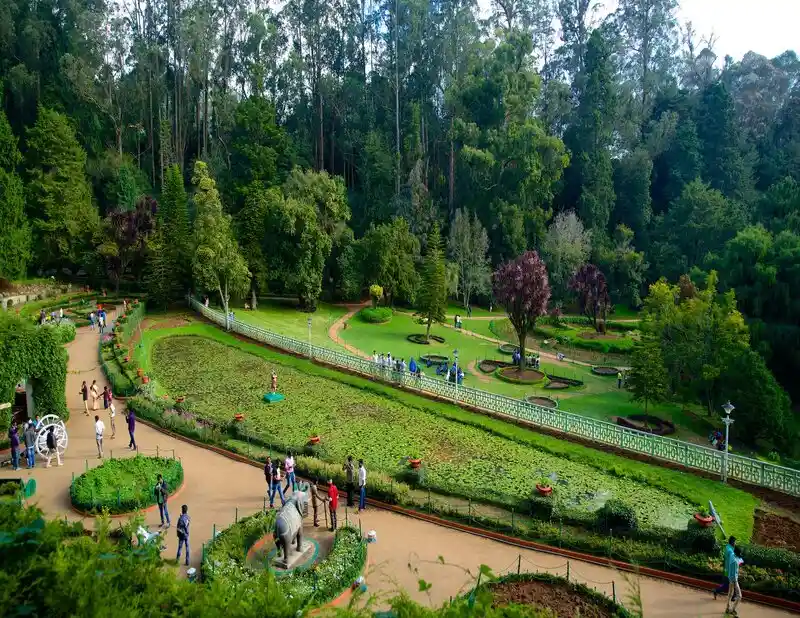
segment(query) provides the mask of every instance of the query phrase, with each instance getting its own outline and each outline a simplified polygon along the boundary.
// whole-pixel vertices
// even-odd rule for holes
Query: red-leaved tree
[[[569,282],[569,288],[577,293],[579,308],[582,314],[591,319],[596,331],[598,327],[598,316],[604,323],[611,304],[605,277],[596,265],[588,263],[581,266],[573,275]]]
[[[527,334],[533,330],[537,319],[546,313],[551,293],[546,267],[536,251],[529,251],[515,259],[501,265],[493,275],[493,288],[495,299],[504,306],[510,321],[518,337],[520,353],[520,370],[525,368],[525,341]]]

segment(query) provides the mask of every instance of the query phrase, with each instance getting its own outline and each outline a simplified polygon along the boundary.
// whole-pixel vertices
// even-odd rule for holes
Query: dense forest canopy
[[[534,249],[548,265],[553,305],[575,306],[571,275],[588,262],[600,269],[612,304],[640,308],[651,284],[662,278],[707,290],[710,272],[719,295],[731,289],[749,330],[749,342],[796,398],[800,349],[800,61],[793,50],[771,59],[750,51],[741,59],[717,57],[714,40],[677,21],[678,0],[620,0],[614,13],[600,15],[598,0],[492,0],[487,17],[472,0],[354,0],[263,2],[259,0],[128,0],[124,3],[3,0],[0,57],[4,115],[0,113],[0,278],[66,270],[98,280],[147,284],[156,301],[166,303],[199,281],[222,297],[288,292],[312,309],[319,297],[360,297],[371,284],[382,285],[388,303],[419,301],[420,271],[430,235],[440,228],[448,284],[463,299],[489,300],[491,270]]]

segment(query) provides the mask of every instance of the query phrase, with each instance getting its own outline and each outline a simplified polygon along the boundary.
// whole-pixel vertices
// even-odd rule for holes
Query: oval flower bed
[[[512,604],[531,605],[549,609],[556,618],[573,618],[578,615],[595,618],[632,618],[632,614],[622,606],[610,598],[582,584],[571,582],[563,578],[545,573],[525,573],[518,575],[510,575],[497,582],[489,584],[485,587],[492,595],[492,604],[497,607]]]
[[[521,370],[516,366],[511,366],[498,369],[495,375],[499,378],[505,381],[518,384],[535,384],[543,380],[546,376],[543,372],[529,368]]]
[[[499,346],[499,350],[501,353],[510,355],[518,350],[518,346],[508,343],[504,343]]]
[[[70,497],[72,505],[77,509],[86,513],[98,513],[105,509],[111,514],[128,513],[156,504],[154,489],[158,474],[162,474],[166,482],[169,494],[173,494],[183,484],[184,474],[180,460],[160,457],[151,457],[137,455],[129,458],[106,460],[99,466],[85,472],[75,479],[70,488]]]
[[[367,556],[367,546],[358,529],[350,527],[343,527],[337,530],[330,553],[308,569],[299,569],[278,578],[278,585],[292,598],[322,604],[333,600],[353,583],[363,572]],[[207,544],[201,569],[203,576],[207,581],[216,580],[224,586],[229,579],[232,587],[245,579],[262,577],[264,570],[255,568],[246,562],[246,556],[250,548],[260,539],[267,536],[271,539],[277,511],[260,512],[240,520],[220,533]]]
[[[558,407],[558,403],[556,400],[549,397],[531,395],[531,396],[526,397],[526,401],[533,404],[548,408],[553,408],[553,409]]]
[[[603,376],[617,376],[620,370],[618,368],[609,366],[593,366],[591,370],[593,374]]]

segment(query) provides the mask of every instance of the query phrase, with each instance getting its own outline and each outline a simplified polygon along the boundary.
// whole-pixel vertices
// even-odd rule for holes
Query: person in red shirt
[[[331,531],[335,531],[337,528],[337,513],[339,493],[337,488],[333,480],[329,478],[328,485],[329,506],[331,518]]]

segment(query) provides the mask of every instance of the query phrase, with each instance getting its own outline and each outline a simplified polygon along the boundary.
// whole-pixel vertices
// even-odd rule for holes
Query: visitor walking
[[[50,425],[46,436],[47,454],[46,466],[47,468],[51,467],[51,460],[54,454],[57,459],[58,466],[63,466],[60,455],[58,450],[56,437],[54,433],[54,426]]]
[[[330,505],[329,509],[331,517],[331,531],[335,531],[337,528],[337,514],[339,494],[338,490],[332,478],[328,482],[328,498]]]
[[[93,411],[97,411],[97,401],[100,394],[99,389],[97,385],[96,380],[93,380],[90,389],[91,394],[93,402],[92,407]]]
[[[623,379],[622,373],[620,370],[617,374],[617,378],[618,388],[621,388],[622,386],[622,377]]]
[[[105,312],[101,310],[99,311],[98,312],[98,316],[99,332],[101,335],[104,331],[105,321]]]
[[[739,582],[739,569],[744,560],[741,557],[741,548],[736,546],[734,553],[728,566],[728,574],[729,586],[726,609],[726,613],[734,616],[738,616],[737,612],[737,608],[742,598],[742,594]]]
[[[133,450],[137,450],[137,446],[135,440],[135,433],[136,419],[134,411],[132,409],[128,409],[126,418],[127,422],[130,439],[128,448]]]
[[[94,311],[91,311],[89,315],[90,326],[90,330],[94,331],[95,329],[95,323],[96,317]]]
[[[312,509],[313,511],[313,527],[319,527],[318,514],[318,508],[321,504],[324,509],[325,508],[325,504],[328,500],[328,498],[321,496],[318,489],[318,479],[315,479],[312,483],[310,487]]]
[[[284,494],[288,493],[289,488],[291,488],[293,493],[295,490],[295,475],[294,468],[295,462],[293,454],[290,450],[284,462],[284,468],[286,475],[286,486],[284,489]]]
[[[723,574],[720,587],[719,586],[713,590],[713,596],[716,601],[718,594],[727,594],[729,589],[729,564],[735,554],[736,539],[734,536],[730,536],[727,544],[724,549],[723,558]]]
[[[274,499],[276,492],[277,492],[281,500],[281,506],[285,505],[285,499],[281,483],[281,478],[280,461],[276,461],[272,468],[270,492],[269,496],[270,502],[270,509],[274,508]]]
[[[87,381],[83,381],[79,395],[80,394],[82,398],[84,406],[84,414],[88,416],[89,414],[88,401],[89,395],[89,391],[86,382]]]
[[[168,494],[168,488],[166,483],[161,474],[158,474],[157,481],[154,490],[155,497],[158,505],[161,522],[160,527],[165,527],[165,519],[167,529],[171,524],[167,506]]]
[[[115,422],[116,410],[113,402],[110,402],[108,406],[109,414],[110,426],[112,431],[111,440],[115,439],[116,428],[115,427]],[[110,390],[109,393],[110,396]]]
[[[59,315],[58,322],[60,325],[63,320],[64,316],[64,312],[63,307],[59,309]]]
[[[367,471],[364,465],[363,459],[359,459],[358,475],[359,493],[359,506],[358,513],[366,509],[366,489]]]
[[[352,508],[354,505],[353,494],[354,490],[355,468],[352,455],[348,455],[347,459],[343,467],[343,471],[345,472],[345,490],[347,493],[347,499],[346,506]]]
[[[271,491],[272,477],[272,470],[273,464],[270,456],[267,456],[264,468],[264,474],[267,488],[265,496],[269,497]]]
[[[11,449],[11,461],[13,470],[16,471],[20,470],[19,463],[19,448],[20,444],[19,431],[16,421],[12,420],[8,433]]]
[[[103,437],[105,429],[105,425],[98,415],[95,415],[95,427],[96,441],[98,452],[98,459],[103,459]]]
[[[36,433],[33,424],[30,420],[24,429],[23,438],[25,443],[26,449],[27,466],[30,469],[35,467],[35,451]]]
[[[189,533],[190,519],[188,515],[188,506],[184,504],[181,507],[181,514],[177,522],[177,528],[178,546],[176,560],[179,564],[180,560],[182,546],[185,546],[185,565],[189,566]]]

